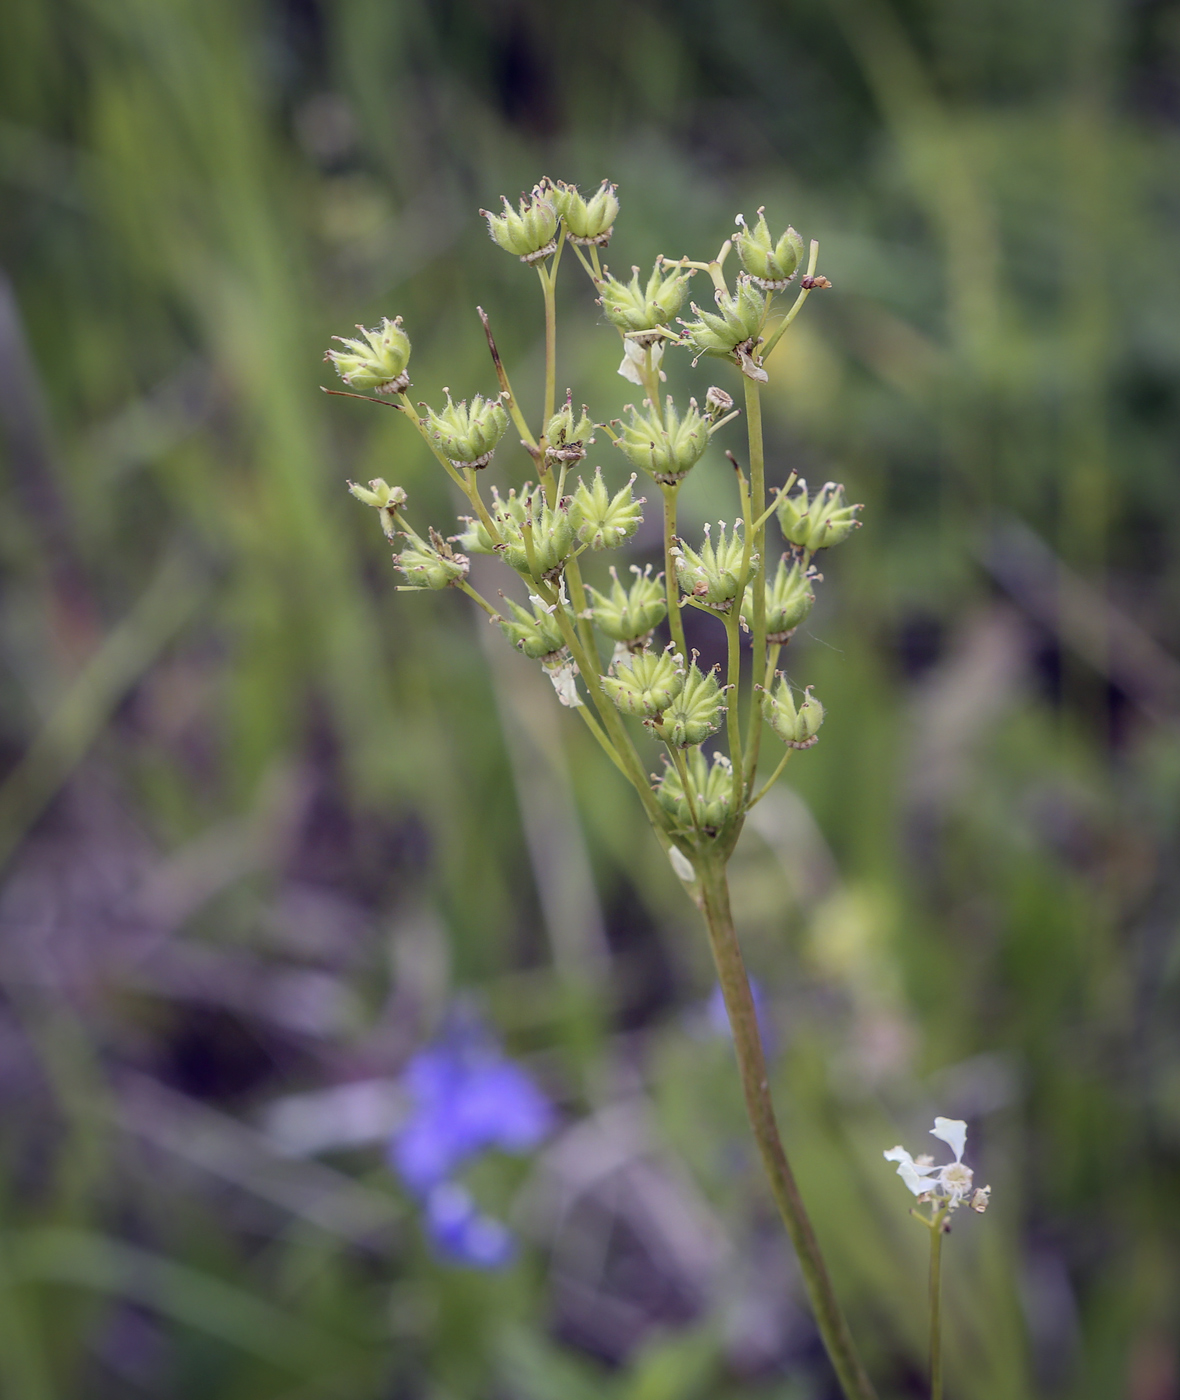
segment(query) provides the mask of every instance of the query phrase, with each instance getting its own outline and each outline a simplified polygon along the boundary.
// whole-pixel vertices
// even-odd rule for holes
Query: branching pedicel
[[[472,508],[457,534],[417,533],[406,516],[406,492],[381,480],[349,489],[377,511],[386,537],[405,541],[395,559],[410,589],[458,588],[474,600],[525,655],[541,663],[563,704],[574,709],[639,798],[657,838],[705,919],[736,1050],[749,1117],[774,1194],[798,1257],[821,1334],[846,1396],[869,1400],[874,1393],[852,1343],[778,1134],[751,992],[730,912],[726,870],[747,814],[777,778],[794,750],[815,744],[824,709],[808,689],[800,697],[777,668],[782,648],[814,603],[815,553],[844,542],[859,522],[841,487],[829,482],[813,495],[792,472],[768,502],[760,405],[768,355],[814,289],[831,285],[815,271],[819,245],[812,241],[805,270],[803,239],[791,228],[775,241],[761,212],[752,230],[739,216],[737,231],[708,263],[658,257],[646,281],[635,267],[629,282],[613,277],[599,260],[620,210],[614,187],[606,182],[587,200],[572,185],[544,180],[514,208],[485,214],[493,241],[537,271],[544,304],[546,351],[543,421],[534,435],[518,406],[483,310],[479,310],[501,389],[497,397],[452,403],[420,414],[408,396],[410,344],[398,317],[327,353],[344,382],[401,409]],[[622,339],[621,375],[645,393],[641,407],[626,404],[627,421],[598,422],[556,401],[555,279],[567,243],[594,286],[603,314]],[[749,474],[735,460],[738,518],[690,544],[677,533],[677,496],[687,474],[703,459],[717,431],[738,415],[729,391],[715,386],[683,408],[661,394],[662,362],[669,346],[727,362],[743,387]],[[663,572],[632,566],[628,583],[612,568],[597,588],[583,582],[581,557],[620,547],[634,535],[642,519],[635,478],[613,485],[600,466],[578,472],[598,429],[659,489],[663,510]],[[496,554],[522,579],[529,600],[495,608],[469,583],[469,555]],[[729,651],[725,675],[701,669],[685,643],[684,607],[700,609],[724,628]],[[478,480],[513,423],[536,480],[484,494]],[[643,726],[667,751],[664,775],[650,779],[629,722]],[[769,780],[759,783],[758,769],[764,722],[785,748]],[[699,272],[712,282],[714,310],[690,303],[694,319],[674,323]],[[786,546],[777,561],[767,561],[767,525],[774,515]],[[702,746],[724,726],[728,753],[706,756]],[[731,285],[724,267],[732,251],[741,267]],[[799,289],[788,307],[775,300],[798,279]],[[743,638],[748,636],[750,664],[743,669]],[[655,635],[666,621],[669,641]]]

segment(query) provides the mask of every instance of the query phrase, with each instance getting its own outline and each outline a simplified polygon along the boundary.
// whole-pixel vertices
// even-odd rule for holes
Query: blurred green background
[[[621,186],[612,267],[716,250],[740,210],[816,237],[834,290],[813,298],[779,350],[767,406],[771,480],[838,478],[865,504],[865,529],[825,564],[828,581],[791,664],[828,706],[822,739],[756,813],[734,863],[735,902],[751,965],[772,1005],[777,1093],[806,1197],[882,1396],[923,1396],[924,1242],[881,1150],[901,1140],[916,1151],[935,1112],[970,1120],[969,1158],[994,1189],[992,1210],[957,1227],[946,1252],[950,1394],[965,1400],[1169,1400],[1180,1392],[1180,461],[1180,9],[1165,0],[778,0],[611,0],[560,7],[524,0],[7,0],[0,56],[0,385],[5,503],[0,519],[0,857],[0,1393],[15,1400],[419,1398],[827,1400],[834,1392],[746,1138],[731,1056],[702,1011],[712,985],[701,929],[632,798],[537,674],[452,595],[402,596],[379,533],[343,483],[381,474],[409,489],[416,520],[447,526],[456,507],[436,466],[398,417],[320,394],[328,335],[401,313],[414,342],[414,397],[495,388],[474,304],[485,306],[529,415],[539,412],[540,300],[533,276],[491,244],[477,212],[545,175]],[[462,992],[559,1103],[562,1129],[536,1159],[481,1161],[472,1189],[522,1237],[520,1262],[494,1275],[439,1263],[383,1158],[401,1066]],[[570,258],[557,378],[606,419],[633,393],[615,375],[618,349]],[[685,489],[689,522],[734,511],[720,454]],[[704,388],[682,363],[671,387]]]

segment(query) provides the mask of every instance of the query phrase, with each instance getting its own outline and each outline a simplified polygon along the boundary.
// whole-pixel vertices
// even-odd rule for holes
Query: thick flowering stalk
[[[804,245],[792,229],[773,241],[763,216],[707,261],[657,258],[649,275],[620,282],[601,266],[598,252],[615,230],[620,203],[609,181],[587,198],[571,185],[544,180],[514,209],[486,216],[493,241],[537,270],[543,298],[545,359],[539,423],[527,424],[482,311],[481,315],[501,392],[496,399],[471,398],[419,417],[402,387],[393,406],[408,416],[470,509],[453,535],[415,533],[404,517],[405,491],[380,480],[352,490],[377,516],[389,541],[407,541],[396,558],[414,588],[458,588],[494,621],[511,644],[548,674],[560,703],[574,710],[617,772],[632,786],[657,838],[705,921],[730,1024],[748,1114],[776,1203],[795,1247],[819,1331],[848,1400],[873,1400],[874,1391],[858,1359],[778,1133],[754,1007],[730,910],[726,869],[750,809],[764,794],[792,753],[815,744],[824,709],[775,670],[782,650],[814,601],[811,553],[844,542],[858,521],[839,488],[828,486],[812,497],[783,471],[784,490],[769,504],[759,391],[768,355],[814,289],[829,284],[817,274],[815,243],[793,305],[782,313],[774,295],[800,271]],[[590,278],[605,321],[623,341],[622,376],[645,391],[641,409],[629,405],[627,422],[556,403],[556,278],[567,241]],[[732,524],[689,544],[677,530],[678,493],[690,470],[708,470],[712,439],[740,413],[745,416],[747,474],[735,456],[737,501]],[[601,554],[642,540],[642,499],[606,466],[580,467],[601,429],[636,470],[651,476],[662,494],[662,559],[632,565],[629,584],[598,562]],[[351,385],[389,394],[409,359],[409,341],[396,319],[331,357]],[[684,408],[660,392],[664,354],[679,346],[724,361],[739,373],[744,407],[735,410],[735,394],[716,384]],[[509,418],[520,433],[523,471],[538,483],[481,493],[481,473],[507,434]],[[703,670],[687,648],[681,610],[698,608],[725,631],[726,664]],[[475,1207],[447,1181],[445,1193],[428,1205],[437,1238],[471,1242]],[[517,594],[496,608],[472,587],[466,569],[472,553],[502,559]],[[703,270],[712,282],[715,306],[676,332],[670,324],[684,305],[690,277]],[[782,560],[771,578],[762,569],[772,517],[782,531]],[[781,742],[781,758],[769,780],[758,777],[765,731]],[[735,245],[743,271],[727,282],[724,263]],[[650,777],[657,743],[665,750],[663,776]],[[741,664],[747,637],[753,665]],[[707,757],[704,744],[723,743]]]

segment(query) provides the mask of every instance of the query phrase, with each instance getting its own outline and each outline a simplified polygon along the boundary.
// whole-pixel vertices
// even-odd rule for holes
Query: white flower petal
[[[916,1165],[910,1153],[900,1145],[882,1153],[886,1160],[898,1162],[898,1174],[914,1195],[920,1195],[930,1190],[933,1184],[924,1177],[929,1168],[921,1168]]]
[[[922,1195],[932,1189],[932,1183],[922,1175],[912,1162],[902,1160],[898,1167],[898,1174],[911,1192],[916,1196]]]
[[[957,1162],[961,1160],[965,1145],[967,1130],[967,1122],[960,1120],[952,1120],[942,1117],[936,1117],[931,1134],[949,1145],[954,1153]]]

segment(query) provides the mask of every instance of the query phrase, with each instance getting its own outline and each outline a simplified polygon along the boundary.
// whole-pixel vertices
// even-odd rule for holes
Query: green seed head
[[[486,401],[478,394],[471,401],[469,406],[465,400],[456,405],[451,399],[449,389],[444,389],[448,406],[439,414],[425,405],[427,412],[424,422],[428,433],[440,450],[453,464],[478,469],[487,465],[497,444],[508,428],[508,416],[499,396]]]
[[[507,598],[503,600],[512,616],[498,619],[501,630],[515,646],[531,659],[560,659],[563,653],[564,641],[559,627],[553,616],[538,600],[534,599],[532,614],[514,601]]]
[[[688,671],[683,688],[660,718],[646,721],[660,739],[674,747],[687,748],[700,744],[719,728],[722,716],[727,708],[723,702],[724,691],[717,681],[714,669],[705,674],[699,670],[694,659]]]
[[[688,791],[687,796],[678,770],[669,763],[656,789],[657,799],[662,807],[672,815],[681,829],[691,829],[695,825],[706,831],[714,831],[724,823],[729,813],[733,789],[733,772],[730,760],[721,753],[714,753],[711,764],[707,762],[702,750],[698,748],[687,755]]]
[[[602,677],[601,684],[604,691],[617,707],[625,713],[648,719],[661,715],[681,692],[684,686],[683,660],[672,650],[670,643],[669,649],[659,653],[648,651],[638,652],[613,666],[613,673]]]
[[[610,569],[612,584],[609,597],[588,585],[586,591],[591,603],[594,622],[606,636],[617,642],[633,645],[641,643],[663,620],[667,612],[666,595],[659,576],[652,578],[650,564],[641,572],[638,566],[630,566],[635,578],[629,590],[623,587],[614,568]]]
[[[808,616],[815,601],[810,585],[818,576],[814,569],[802,570],[798,561],[794,561],[788,566],[785,554],[781,559],[773,581],[765,583],[765,612],[767,640],[777,644],[787,642],[796,627]],[[746,588],[742,601],[741,622],[748,628],[753,627],[754,607],[754,589],[757,583]]]
[[[404,392],[410,383],[406,368],[411,351],[410,339],[401,328],[401,316],[391,320],[383,318],[380,326],[371,330],[357,326],[362,338],[332,337],[345,347],[343,351],[327,350],[324,359],[332,364],[343,381],[353,389],[366,390],[371,389],[378,393],[393,394]]]
[[[571,397],[567,391],[567,400],[560,410],[551,417],[546,427],[545,434],[547,459],[552,462],[576,463],[584,458],[586,445],[593,442],[594,425],[584,404],[580,416],[574,416]]]
[[[739,348],[757,340],[766,315],[767,301],[765,295],[756,289],[748,276],[739,276],[736,290],[732,294],[720,291],[716,293],[717,313],[703,311],[693,302],[692,309],[697,315],[697,321],[684,323],[683,341],[697,352],[697,359],[702,355],[730,356]]]
[[[624,427],[616,444],[625,454],[634,466],[646,471],[662,484],[674,484],[680,481],[701,458],[709,443],[709,424],[699,413],[695,400],[690,400],[690,408],[681,420],[670,395],[662,422],[656,406],[645,400],[648,413],[642,414],[628,404],[632,422]]]
[[[579,541],[595,551],[617,547],[634,534],[642,520],[641,505],[645,503],[645,498],[634,499],[632,489],[636,478],[633,473],[627,484],[612,497],[604,484],[600,469],[596,469],[592,483],[589,487],[580,479],[569,505],[570,521]]]
[[[793,228],[789,227],[776,243],[772,240],[764,215],[764,209],[758,209],[758,221],[753,230],[748,228],[742,215],[737,216],[738,231],[734,234],[733,242],[743,268],[757,285],[766,291],[780,291],[787,287],[798,271],[804,251],[803,239]]]
[[[640,286],[640,269],[634,266],[632,280],[627,285],[608,275],[599,283],[600,301],[607,320],[624,331],[631,332],[653,331],[669,322],[681,308],[693,270],[681,268],[676,264],[657,259],[646,285]]]
[[[406,575],[408,588],[440,590],[461,581],[468,573],[469,563],[464,555],[456,553],[444,538],[431,527],[428,543],[411,530],[402,531],[409,542],[395,558],[396,566]]]
[[[519,494],[514,489],[503,499],[493,487],[491,513],[501,537],[501,543],[495,547],[511,567],[527,579],[553,578],[558,574],[577,543],[569,512],[564,502],[552,508],[546,503],[543,488],[526,483]]]
[[[805,690],[802,702],[797,706],[790,686],[780,672],[773,690],[763,691],[761,705],[763,716],[780,739],[790,747],[802,749],[814,745],[824,717],[823,705],[811,693],[810,686]]]
[[[530,196],[521,195],[519,211],[513,210],[506,197],[502,197],[503,213],[498,215],[485,210],[479,211],[487,219],[490,236],[501,248],[520,257],[522,262],[533,264],[554,252],[556,247],[557,216],[550,190],[539,184],[533,188]]]
[[[615,220],[619,212],[619,203],[615,192],[618,187],[604,180],[596,193],[588,200],[581,195],[576,186],[559,181],[552,187],[551,198],[557,213],[564,221],[568,237],[576,243],[606,246],[611,236]]]
[[[849,505],[845,502],[843,486],[828,482],[809,500],[806,480],[799,479],[797,491],[793,495],[780,494],[777,505],[777,515],[785,540],[811,552],[843,543],[860,524],[855,513],[863,508],[860,504]]]
[[[744,544],[739,532],[740,520],[735,525],[732,534],[727,536],[725,523],[720,522],[717,542],[712,539],[709,525],[705,526],[703,543],[699,552],[680,541],[670,551],[674,558],[677,581],[682,591],[701,603],[726,613],[743,585],[743,566]],[[751,552],[748,571],[752,577],[759,567],[759,555]]]

